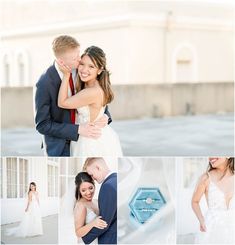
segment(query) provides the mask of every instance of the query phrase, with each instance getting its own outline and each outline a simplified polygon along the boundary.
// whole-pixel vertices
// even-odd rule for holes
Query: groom
[[[39,133],[43,135],[43,145],[48,156],[70,156],[70,141],[77,141],[80,135],[91,138],[97,139],[101,134],[101,128],[112,121],[112,120],[107,107],[106,106],[105,115],[95,123],[89,123],[77,125],[75,122],[76,120],[76,110],[63,109],[58,107],[57,100],[60,86],[63,75],[59,68],[58,64],[67,66],[72,72],[70,75],[70,85],[69,96],[75,94],[75,86],[77,71],[80,59],[80,46],[76,39],[70,36],[65,35],[54,38],[53,45],[53,50],[55,57],[55,61],[39,79],[36,85],[35,102],[35,108],[36,114],[35,118],[36,128]]]
[[[98,198],[99,214],[102,218],[102,219],[106,221],[108,225],[107,228],[103,229],[92,228],[89,233],[82,238],[85,244],[89,244],[98,237],[98,244],[117,244],[117,174],[111,172],[103,158],[88,158],[85,163],[83,169],[96,181],[101,185]]]

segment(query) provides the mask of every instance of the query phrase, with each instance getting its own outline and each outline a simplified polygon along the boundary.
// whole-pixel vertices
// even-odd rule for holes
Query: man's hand
[[[97,139],[101,136],[101,128],[95,125],[93,124],[95,123],[87,123],[83,124],[80,124],[78,130],[78,134],[82,136],[90,138]]]
[[[109,119],[107,115],[105,113],[101,118],[94,122],[95,126],[100,127],[98,128],[102,128],[105,127],[108,123],[108,119]]]

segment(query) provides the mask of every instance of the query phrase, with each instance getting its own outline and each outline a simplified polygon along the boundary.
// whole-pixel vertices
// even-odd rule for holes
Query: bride
[[[39,202],[39,196],[37,191],[36,190],[36,184],[35,182],[31,182],[29,186],[28,196],[27,205],[23,218],[19,226],[12,228],[11,228],[6,231],[6,235],[10,236],[11,235],[18,237],[30,237],[43,234],[41,216]]]
[[[60,69],[63,73],[63,78],[59,92],[58,99],[58,106],[67,109],[77,109],[78,114],[77,123],[84,123],[89,122],[94,123],[103,116],[106,105],[112,101],[114,97],[111,87],[109,75],[109,72],[106,68],[106,56],[102,49],[96,46],[92,46],[87,48],[81,58],[78,68],[77,92],[74,96],[68,97],[68,92],[70,72],[72,71],[65,66],[60,64]],[[80,135],[78,141],[71,144],[71,156],[80,156],[89,157],[93,156],[97,157],[112,156],[122,156],[122,152],[118,136],[112,128],[108,125],[107,125],[101,129],[102,134],[101,137],[97,139],[88,138]]]
[[[196,237],[195,243],[203,244],[207,244],[220,243],[218,244],[230,243],[235,244],[234,237],[235,224],[234,223],[235,206],[234,193],[234,158],[223,158],[213,157],[209,159],[208,171],[202,175],[196,188],[192,198],[192,207],[197,217],[200,224],[200,233]],[[208,205],[208,209],[205,216],[202,213],[199,203],[203,195],[205,195]]]
[[[87,234],[94,226],[99,229],[103,229],[107,227],[107,223],[104,220],[103,221],[99,215],[98,202],[93,199],[95,191],[95,186],[94,182],[92,178],[88,173],[84,172],[79,172],[75,179],[76,188],[75,195],[76,201],[74,209],[74,217],[75,231],[78,238],[78,243],[83,243],[81,238]],[[91,244],[98,244],[98,240],[96,238]]]

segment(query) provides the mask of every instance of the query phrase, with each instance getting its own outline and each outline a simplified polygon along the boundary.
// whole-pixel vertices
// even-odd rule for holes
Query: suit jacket
[[[88,244],[98,237],[98,243],[101,244],[117,244],[117,174],[113,173],[106,179],[104,181],[101,186],[98,199],[99,209],[100,214],[98,215],[102,216],[102,219],[106,221],[108,225],[105,229],[92,228],[90,232],[82,238],[85,244]]]
[[[61,80],[59,75],[54,65],[51,65],[47,70],[39,79],[36,85],[35,102],[35,110],[36,114],[35,118],[36,128],[41,135],[42,133],[44,140],[44,146],[49,157],[50,156],[70,156],[69,147],[70,141],[77,141],[79,136],[78,133],[78,127],[80,126],[71,123],[70,114],[70,110],[61,108],[58,107],[57,102],[58,96]],[[109,117],[109,124],[112,120],[108,111],[108,107],[105,112]]]

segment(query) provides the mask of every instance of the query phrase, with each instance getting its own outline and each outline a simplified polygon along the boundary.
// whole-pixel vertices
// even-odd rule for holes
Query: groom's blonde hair
[[[98,161],[101,162],[105,163],[105,162],[104,158],[100,157],[90,157],[92,158],[87,158],[85,162],[83,167],[83,171],[86,171],[87,167],[93,164],[93,163]]]
[[[79,47],[80,47],[80,45],[76,39],[70,36],[66,35],[62,35],[57,37],[53,40],[52,47],[54,54],[56,57],[62,54],[71,49],[73,49]]]

